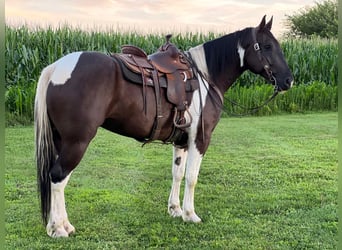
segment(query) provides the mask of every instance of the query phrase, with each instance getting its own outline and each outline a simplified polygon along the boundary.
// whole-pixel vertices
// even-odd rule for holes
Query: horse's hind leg
[[[46,227],[47,233],[50,237],[68,237],[71,233],[75,232],[75,228],[71,225],[68,219],[65,207],[64,190],[70,177],[71,172],[64,180],[58,183],[51,183],[51,205],[50,212],[49,221]]]
[[[182,210],[180,205],[180,201],[179,197],[180,193],[181,182],[184,176],[185,170],[185,166],[187,159],[187,151],[188,150],[175,147],[174,146],[173,156],[172,171],[173,179],[172,186],[169,198],[168,205],[168,210],[169,214],[173,217],[178,217],[182,216]]]
[[[55,164],[50,171],[51,181],[51,201],[49,219],[47,226],[46,225],[47,234],[52,237],[68,237],[69,234],[75,232],[75,228],[69,222],[65,206],[64,189],[70,177],[72,171],[77,165],[80,161],[88,145],[89,140],[84,141],[78,140],[72,140],[72,142],[62,141],[61,146],[61,150]]]

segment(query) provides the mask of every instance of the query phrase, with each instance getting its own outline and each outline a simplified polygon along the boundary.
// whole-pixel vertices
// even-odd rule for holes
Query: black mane
[[[204,48],[207,65],[209,74],[211,79],[216,83],[221,78],[223,73],[229,73],[226,71],[230,68],[234,69],[240,66],[239,56],[237,51],[238,41],[243,48],[249,47],[247,46],[252,43],[252,37],[251,33],[253,28],[246,28],[246,29],[229,34],[205,43],[203,44]]]

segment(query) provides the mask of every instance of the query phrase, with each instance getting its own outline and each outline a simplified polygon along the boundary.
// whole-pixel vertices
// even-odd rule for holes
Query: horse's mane
[[[222,37],[207,42],[203,44],[204,48],[207,65],[209,75],[214,82],[216,82],[217,78],[225,71],[229,68],[231,68],[239,64],[239,58],[237,50],[238,41],[242,47],[245,48],[252,42],[252,37],[251,33],[253,28],[246,28],[246,29],[222,36]]]

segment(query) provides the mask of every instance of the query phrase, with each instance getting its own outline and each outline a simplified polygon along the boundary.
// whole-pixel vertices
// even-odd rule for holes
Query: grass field
[[[179,219],[172,219],[167,213],[167,201],[171,185],[171,147],[152,144],[141,148],[140,144],[132,140],[108,132],[101,129],[89,148],[80,165],[74,172],[66,189],[66,200],[70,221],[76,228],[76,234],[66,239],[50,239],[46,234],[45,229],[40,220],[39,207],[36,189],[36,170],[34,164],[33,127],[18,127],[6,128],[5,155],[5,209],[6,249],[228,249],[337,249],[337,113],[321,113],[319,114],[291,115],[264,117],[222,118],[214,133],[211,144],[202,164],[195,196],[195,204],[198,214],[204,221],[200,224],[188,224]]]

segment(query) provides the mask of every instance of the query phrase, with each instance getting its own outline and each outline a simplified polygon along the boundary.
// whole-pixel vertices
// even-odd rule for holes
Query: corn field
[[[28,28],[27,26],[13,27],[6,25],[5,55],[6,59],[5,81],[6,91],[5,101],[7,117],[32,121],[33,115],[33,105],[37,80],[42,69],[64,55],[74,51],[81,51],[85,50],[106,52],[119,52],[123,44],[131,44],[142,48],[149,54],[155,52],[165,40],[164,34],[140,34],[134,31],[118,31],[112,30],[104,31],[84,31],[80,29],[63,26],[59,28]],[[337,110],[337,40],[333,40],[314,38],[316,39],[285,39],[280,42],[290,67],[294,75],[296,86],[285,94],[277,98],[257,113],[259,115],[269,115],[274,113],[331,110]],[[256,106],[260,104],[272,94],[272,87],[264,84],[266,82],[260,77],[247,72],[240,77],[235,85],[226,95],[227,99],[232,99],[247,107]],[[180,50],[185,50],[223,35],[211,33],[204,34],[188,32],[184,34],[174,34],[171,40]],[[225,102],[225,109],[229,113],[242,112],[228,102]]]

